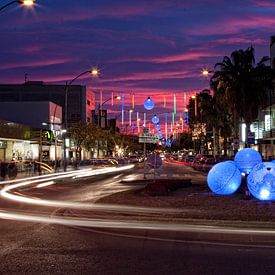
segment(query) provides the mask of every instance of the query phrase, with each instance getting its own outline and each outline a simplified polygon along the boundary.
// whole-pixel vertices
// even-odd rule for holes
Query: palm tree
[[[211,88],[212,87],[217,98],[217,103],[224,107],[232,117],[234,125],[235,137],[238,137],[239,122],[242,121],[246,124],[246,131],[247,129],[246,140],[247,138],[249,129],[249,125],[256,120],[260,109],[264,107],[268,104],[269,92],[272,87],[272,79],[274,76],[274,72],[270,66],[266,66],[265,64],[269,59],[269,57],[263,57],[259,63],[255,64],[254,48],[252,46],[244,50],[239,50],[232,52],[231,57],[225,56],[222,62],[216,64],[215,67],[220,69],[215,71],[210,81]]]

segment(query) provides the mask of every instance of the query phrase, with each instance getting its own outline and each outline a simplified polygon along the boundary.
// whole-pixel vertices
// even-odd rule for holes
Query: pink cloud
[[[171,55],[159,57],[139,58],[141,57],[136,58],[132,58],[120,60],[122,61],[126,61],[133,62],[133,61],[138,62],[142,62],[161,63],[180,62],[187,61],[198,60],[202,58],[214,57],[221,56],[221,54],[219,53],[209,52],[209,50],[205,50],[200,52],[201,51],[195,52],[197,51],[183,53],[181,54]]]
[[[275,18],[274,16],[268,16],[264,15],[266,16],[256,16],[237,18],[232,18],[224,20],[205,26],[190,30],[189,34],[201,35],[206,36],[206,35],[229,34],[236,34],[245,29],[265,29],[274,30]]]
[[[244,44],[251,45],[249,44],[258,45],[262,45],[267,44],[267,40],[258,38],[259,39],[252,39],[236,37],[230,37],[228,38],[218,39],[214,41],[215,43],[224,44],[228,44],[232,45],[237,44]]]
[[[117,82],[136,81],[155,80],[171,79],[175,79],[180,78],[178,79],[184,78],[197,77],[198,75],[193,74],[188,71],[168,71],[164,72],[147,72],[135,73],[115,78],[114,79],[102,80],[104,83],[113,82]]]
[[[254,2],[257,6],[264,7],[270,7],[275,8],[275,3],[272,1],[273,2],[269,1],[254,1]]]
[[[7,64],[1,64],[0,69],[12,69],[28,67],[41,67],[55,65],[63,64],[72,62],[74,60],[71,58],[57,58],[55,59],[51,59],[32,61],[26,62],[22,61],[17,63],[13,63],[11,62]]]

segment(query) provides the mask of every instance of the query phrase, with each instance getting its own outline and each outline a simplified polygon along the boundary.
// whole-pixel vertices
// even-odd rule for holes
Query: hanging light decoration
[[[143,126],[146,127],[146,113],[144,113],[144,122]]]
[[[155,104],[154,104],[153,100],[149,97],[144,101],[144,108],[147,110],[152,110],[153,109]]]
[[[175,115],[177,111],[176,104],[176,95],[174,93],[174,113]]]
[[[130,127],[132,123],[132,114],[133,110],[131,108],[129,111],[129,123]]]
[[[111,104],[113,107],[114,103],[114,95],[112,91],[111,96]]]
[[[166,113],[165,116],[165,137],[167,140],[168,136],[168,113]]]
[[[161,127],[160,126],[158,123],[155,127],[155,129],[159,131]]]
[[[152,122],[155,124],[159,123],[159,117],[158,119],[157,115],[154,115],[152,119]]]
[[[135,95],[132,95],[132,108],[134,111],[135,105]]]
[[[175,113],[173,111],[172,116],[172,123],[174,126],[175,122]]]
[[[137,125],[138,133],[140,133],[140,123],[139,112],[136,113],[137,121]]]
[[[163,135],[161,131],[159,131],[158,134],[159,139],[162,139],[163,137]]]
[[[184,93],[184,108],[186,108],[187,104],[187,95],[185,91]]]
[[[122,121],[122,125],[124,125],[124,99],[125,101],[124,96],[123,94],[122,96],[121,100],[122,98],[121,103],[121,107]]]
[[[102,110],[103,96],[102,91],[100,91],[100,110]]]
[[[166,96],[164,96],[164,103],[163,107],[166,108]]]

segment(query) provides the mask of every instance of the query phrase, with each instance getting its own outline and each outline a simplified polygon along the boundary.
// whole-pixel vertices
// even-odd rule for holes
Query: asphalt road
[[[162,230],[161,235],[157,230],[139,229],[108,230],[99,228],[74,226],[69,224],[68,226],[58,225],[45,222],[37,223],[0,219],[0,274],[141,274],[264,274],[274,274],[275,262],[274,263],[275,247],[263,244],[247,244],[243,245],[220,241],[218,244],[214,242],[200,241],[199,234],[197,239],[186,241],[184,237],[184,232]],[[53,200],[92,202],[102,196],[130,188],[137,188],[128,184],[120,184],[119,179],[138,177],[134,170],[130,174],[125,172],[76,180],[67,180],[62,183],[39,189],[32,185],[16,189],[15,194],[29,198],[38,197],[42,199]],[[8,213],[37,214],[52,217],[56,217],[58,213],[62,216],[62,209],[57,206],[27,204],[23,202],[14,202],[0,198],[0,208],[2,213]],[[191,173],[189,169],[180,168],[186,174]],[[107,221],[111,215],[105,217],[106,213],[101,213]]]

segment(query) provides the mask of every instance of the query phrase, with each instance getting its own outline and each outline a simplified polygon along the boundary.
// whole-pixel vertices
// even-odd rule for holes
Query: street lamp
[[[0,6],[0,11],[4,10],[6,8],[11,5],[16,4],[14,3],[19,3],[19,4],[24,6],[29,7],[33,6],[35,4],[35,0],[14,0],[16,1],[12,1],[1,7]]]
[[[206,76],[210,76],[208,75],[214,72],[207,69],[203,69],[201,73],[203,74],[201,75],[208,77]]]
[[[65,115],[64,119],[65,125],[65,129],[67,129],[67,118],[68,112],[67,114],[68,108],[67,109],[68,98],[68,92],[69,88],[72,84],[72,83],[78,79],[82,76],[86,74],[90,74],[93,76],[91,77],[96,77],[100,74],[99,73],[98,69],[94,68],[87,70],[81,73],[71,80],[72,81],[66,82],[65,91]]]
[[[101,126],[101,122],[102,110],[103,105],[108,102],[114,98],[114,99],[121,100],[121,96],[117,95],[118,96],[111,97],[106,100],[101,104],[99,102],[98,111],[98,126]]]
[[[69,88],[72,84],[75,81],[81,77],[86,74],[89,74],[93,76],[91,77],[98,77],[99,73],[98,69],[94,68],[92,68],[92,69],[84,71],[68,82],[66,82],[65,89],[65,110],[64,115],[65,113],[64,120],[64,125],[65,125],[64,129],[68,129],[67,125],[68,119],[68,94]],[[64,143],[63,147],[64,151],[64,171],[66,171],[66,148],[65,139],[66,133],[64,133]]]

